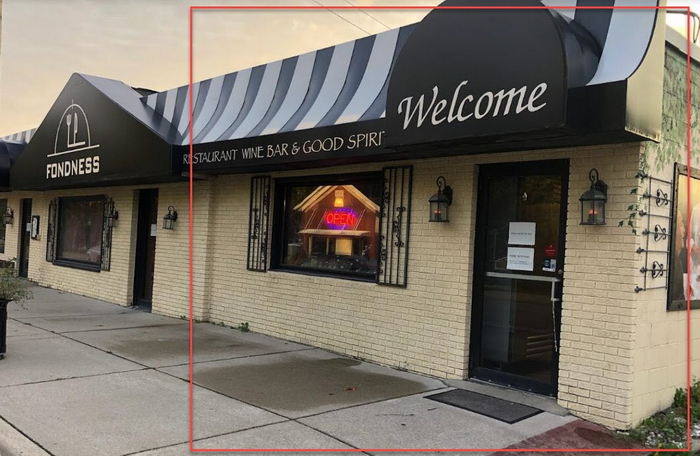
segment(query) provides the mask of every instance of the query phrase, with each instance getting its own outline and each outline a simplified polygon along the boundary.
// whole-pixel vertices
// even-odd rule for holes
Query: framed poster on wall
[[[32,239],[39,239],[40,227],[40,216],[38,215],[32,215],[30,233]]]
[[[700,170],[677,164],[675,168],[673,205],[670,232],[669,284],[667,310],[681,310],[686,309],[687,296],[690,292],[691,308],[700,308]],[[688,206],[688,179],[690,179],[690,203]],[[688,262],[688,245],[690,250],[690,257]],[[686,286],[690,278],[690,288]]]

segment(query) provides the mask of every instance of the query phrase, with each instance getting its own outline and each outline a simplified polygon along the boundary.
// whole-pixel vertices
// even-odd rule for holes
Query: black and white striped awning
[[[381,118],[385,116],[387,83],[392,73],[392,64],[416,23],[368,37],[198,82],[193,85],[194,119],[194,144],[237,139]],[[570,22],[574,22],[594,32],[602,49],[597,70],[586,86],[599,85],[628,78],[640,64],[646,52],[656,16],[656,10],[616,10],[598,11],[566,9],[550,10]],[[142,102],[171,125],[170,131],[164,135],[175,145],[189,144],[188,85],[142,97]],[[656,6],[658,0],[607,0],[609,6]],[[544,5],[565,7],[591,4],[590,0],[541,0]],[[19,142],[29,142],[34,129],[1,138]],[[596,5],[606,4],[597,0]]]
[[[244,138],[380,118],[384,116],[387,85],[395,57],[414,26],[411,25],[331,47],[199,82],[193,85],[194,143],[203,143]],[[187,99],[188,85],[145,97],[146,103],[173,125],[182,144],[189,144],[189,124]]]
[[[194,120],[194,144],[231,140],[381,118],[385,116],[387,86],[397,54],[416,25],[414,24],[335,46],[243,70],[193,84]],[[632,74],[644,57],[651,36],[656,15],[656,10],[617,10],[601,11],[558,9],[549,11],[567,21],[582,25],[595,31],[595,36],[602,49],[598,69],[586,85],[597,85],[626,79]],[[173,126],[172,141],[180,145],[189,144],[188,85],[143,97],[144,102]],[[610,5],[656,6],[656,0],[609,0]],[[587,0],[543,0],[547,6],[572,6],[591,3]]]
[[[36,131],[36,128],[27,130],[8,135],[6,136],[0,137],[0,140],[10,142],[21,144],[25,144],[29,142]]]
[[[88,75],[78,75],[91,90],[95,90],[132,118],[173,149],[175,164],[187,165],[185,146],[192,140],[196,152],[203,154],[202,171],[224,170],[252,165],[263,161],[232,162],[226,153],[270,146],[274,148],[277,142],[309,141],[338,134],[351,135],[368,133],[391,136],[388,117],[396,116],[396,105],[390,105],[391,88],[397,79],[410,79],[424,69],[407,67],[412,71],[399,71],[402,52],[415,43],[429,16],[421,22],[330,47],[193,83],[193,138],[190,138],[188,85],[156,93],[133,89],[122,82]],[[561,41],[566,61],[564,72],[569,99],[561,101],[561,106],[587,103],[591,92],[601,101],[608,97],[611,83],[624,83],[639,72],[659,34],[657,7],[658,0],[540,0],[493,0],[493,4],[523,4],[565,7],[584,6],[648,6],[650,9],[614,9],[600,10],[556,8],[540,14],[551,14],[559,32],[555,40]],[[339,164],[348,157],[379,156],[392,141],[381,143],[368,136],[372,150],[356,149],[323,155],[329,163]],[[450,55],[458,56],[470,47],[483,45],[478,36],[465,36],[460,41],[448,42]],[[19,144],[28,144],[36,130],[27,130],[0,139]],[[641,138],[655,138],[643,130],[628,127],[622,119],[622,131],[637,134]],[[632,97],[619,98],[614,101],[617,115],[625,110]],[[483,4],[475,0],[448,0],[445,4]],[[550,138],[560,133],[554,131],[551,123],[542,125]],[[600,118],[587,104],[579,113]],[[491,73],[509,71],[487,59],[492,62]],[[485,33],[492,41],[499,37],[488,29]],[[304,160],[318,160],[310,155],[294,163],[300,166]],[[463,77],[471,78],[474,72],[468,67]],[[439,136],[429,136],[429,141],[440,142]],[[567,124],[568,133],[578,131]],[[488,74],[481,72],[481,80],[488,79]],[[495,141],[502,144],[508,141],[507,137]],[[626,94],[625,90],[618,90],[615,95]],[[476,61],[475,67],[487,65]],[[182,170],[172,169],[176,176]],[[594,126],[603,131],[607,126]],[[645,121],[655,116],[647,114]],[[532,143],[531,148],[543,145]]]

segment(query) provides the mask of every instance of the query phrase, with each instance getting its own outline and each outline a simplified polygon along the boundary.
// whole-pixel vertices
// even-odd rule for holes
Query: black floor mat
[[[515,423],[538,414],[542,412],[542,410],[474,392],[461,389],[453,390],[429,396],[425,398],[467,410],[511,424]]]

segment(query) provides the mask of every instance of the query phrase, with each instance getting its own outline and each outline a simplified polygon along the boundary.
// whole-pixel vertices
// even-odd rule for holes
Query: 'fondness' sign
[[[537,85],[531,90],[527,86],[523,86],[518,89],[512,88],[508,90],[502,89],[496,92],[488,90],[477,97],[463,89],[468,84],[468,80],[463,80],[453,91],[449,98],[440,97],[440,90],[438,86],[434,86],[432,90],[432,97],[428,96],[429,101],[427,101],[424,93],[418,97],[410,96],[403,99],[398,105],[398,113],[403,115],[403,130],[411,126],[420,128],[427,119],[433,125],[438,125],[442,123],[463,122],[471,118],[480,119],[487,117],[507,116],[512,113],[535,112],[545,107],[547,103],[542,98],[548,87],[547,83],[543,82]]]

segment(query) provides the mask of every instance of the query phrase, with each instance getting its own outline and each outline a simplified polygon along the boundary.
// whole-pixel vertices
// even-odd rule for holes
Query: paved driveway
[[[183,320],[154,315],[79,296],[33,286],[35,299],[22,307],[11,303],[7,359],[0,361],[0,454],[87,456],[102,455],[188,455],[188,324]],[[364,448],[504,448],[570,422],[574,418],[545,412],[511,425],[422,397],[448,388],[442,381],[351,359],[319,349],[266,336],[201,323],[195,325],[194,406],[195,448],[331,448],[341,450]]]

